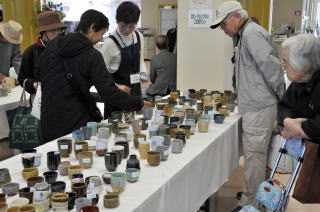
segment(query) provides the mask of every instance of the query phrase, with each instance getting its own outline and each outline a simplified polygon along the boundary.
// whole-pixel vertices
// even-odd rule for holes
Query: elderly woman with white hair
[[[316,143],[320,143],[320,40],[312,35],[301,34],[290,38],[283,42],[282,46],[283,50],[282,54],[283,58],[283,67],[285,70],[288,77],[292,82],[287,91],[278,105],[278,121],[284,127],[281,134],[285,139],[292,138],[308,138]]]

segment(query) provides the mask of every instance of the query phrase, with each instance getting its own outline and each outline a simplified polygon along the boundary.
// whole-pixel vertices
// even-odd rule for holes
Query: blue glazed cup
[[[126,170],[126,177],[128,182],[135,182],[139,179],[140,173],[139,169],[135,168],[129,168],[127,169]]]
[[[111,178],[111,185],[114,192],[119,193],[123,192],[125,190],[126,182],[126,174],[122,172],[114,172],[116,173],[112,173]]]

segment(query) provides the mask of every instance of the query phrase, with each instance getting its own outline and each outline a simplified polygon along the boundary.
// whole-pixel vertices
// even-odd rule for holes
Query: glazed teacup
[[[156,151],[149,151],[148,154],[147,161],[150,166],[157,166],[161,163],[160,162],[161,153]]]
[[[104,196],[104,203],[103,203],[105,208],[114,208],[118,207],[120,203],[119,199],[119,195],[117,194],[108,194]]]
[[[8,184],[4,184],[2,187],[2,192],[6,194],[8,195],[6,196],[13,196],[18,193],[19,187],[19,183],[6,183]]]
[[[114,192],[118,192],[120,193],[124,191],[125,190],[126,182],[126,174],[121,172],[114,172],[116,173],[112,173],[111,178],[111,185]]]
[[[139,169],[135,168],[127,168],[126,171],[126,178],[128,182],[135,182],[139,179],[140,171]]]
[[[180,139],[173,139],[171,143],[171,149],[172,153],[182,153],[183,149],[183,141]]]

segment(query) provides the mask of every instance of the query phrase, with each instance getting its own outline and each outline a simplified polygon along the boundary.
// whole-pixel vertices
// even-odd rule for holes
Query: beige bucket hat
[[[1,22],[0,25],[0,32],[5,39],[14,44],[19,44],[22,42],[23,38],[23,31],[22,26],[18,23],[12,20],[7,21],[9,22]]]

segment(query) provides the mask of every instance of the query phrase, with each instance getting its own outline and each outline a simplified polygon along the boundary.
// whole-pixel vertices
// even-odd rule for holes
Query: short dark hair
[[[166,49],[168,49],[168,40],[166,36],[164,35],[159,35],[156,39],[156,46],[157,46],[159,50]]]
[[[137,23],[139,19],[140,15],[140,10],[138,6],[134,3],[129,1],[124,1],[126,2],[122,2],[118,7],[116,11],[116,19],[117,23],[122,22],[123,22],[127,24]]]
[[[81,31],[86,34],[88,31],[91,25],[93,24],[94,30],[96,32],[100,31],[102,29],[107,29],[108,31],[109,25],[109,21],[107,17],[102,13],[96,10],[92,9],[85,11],[81,16],[80,21],[75,30],[75,32],[77,32]]]

